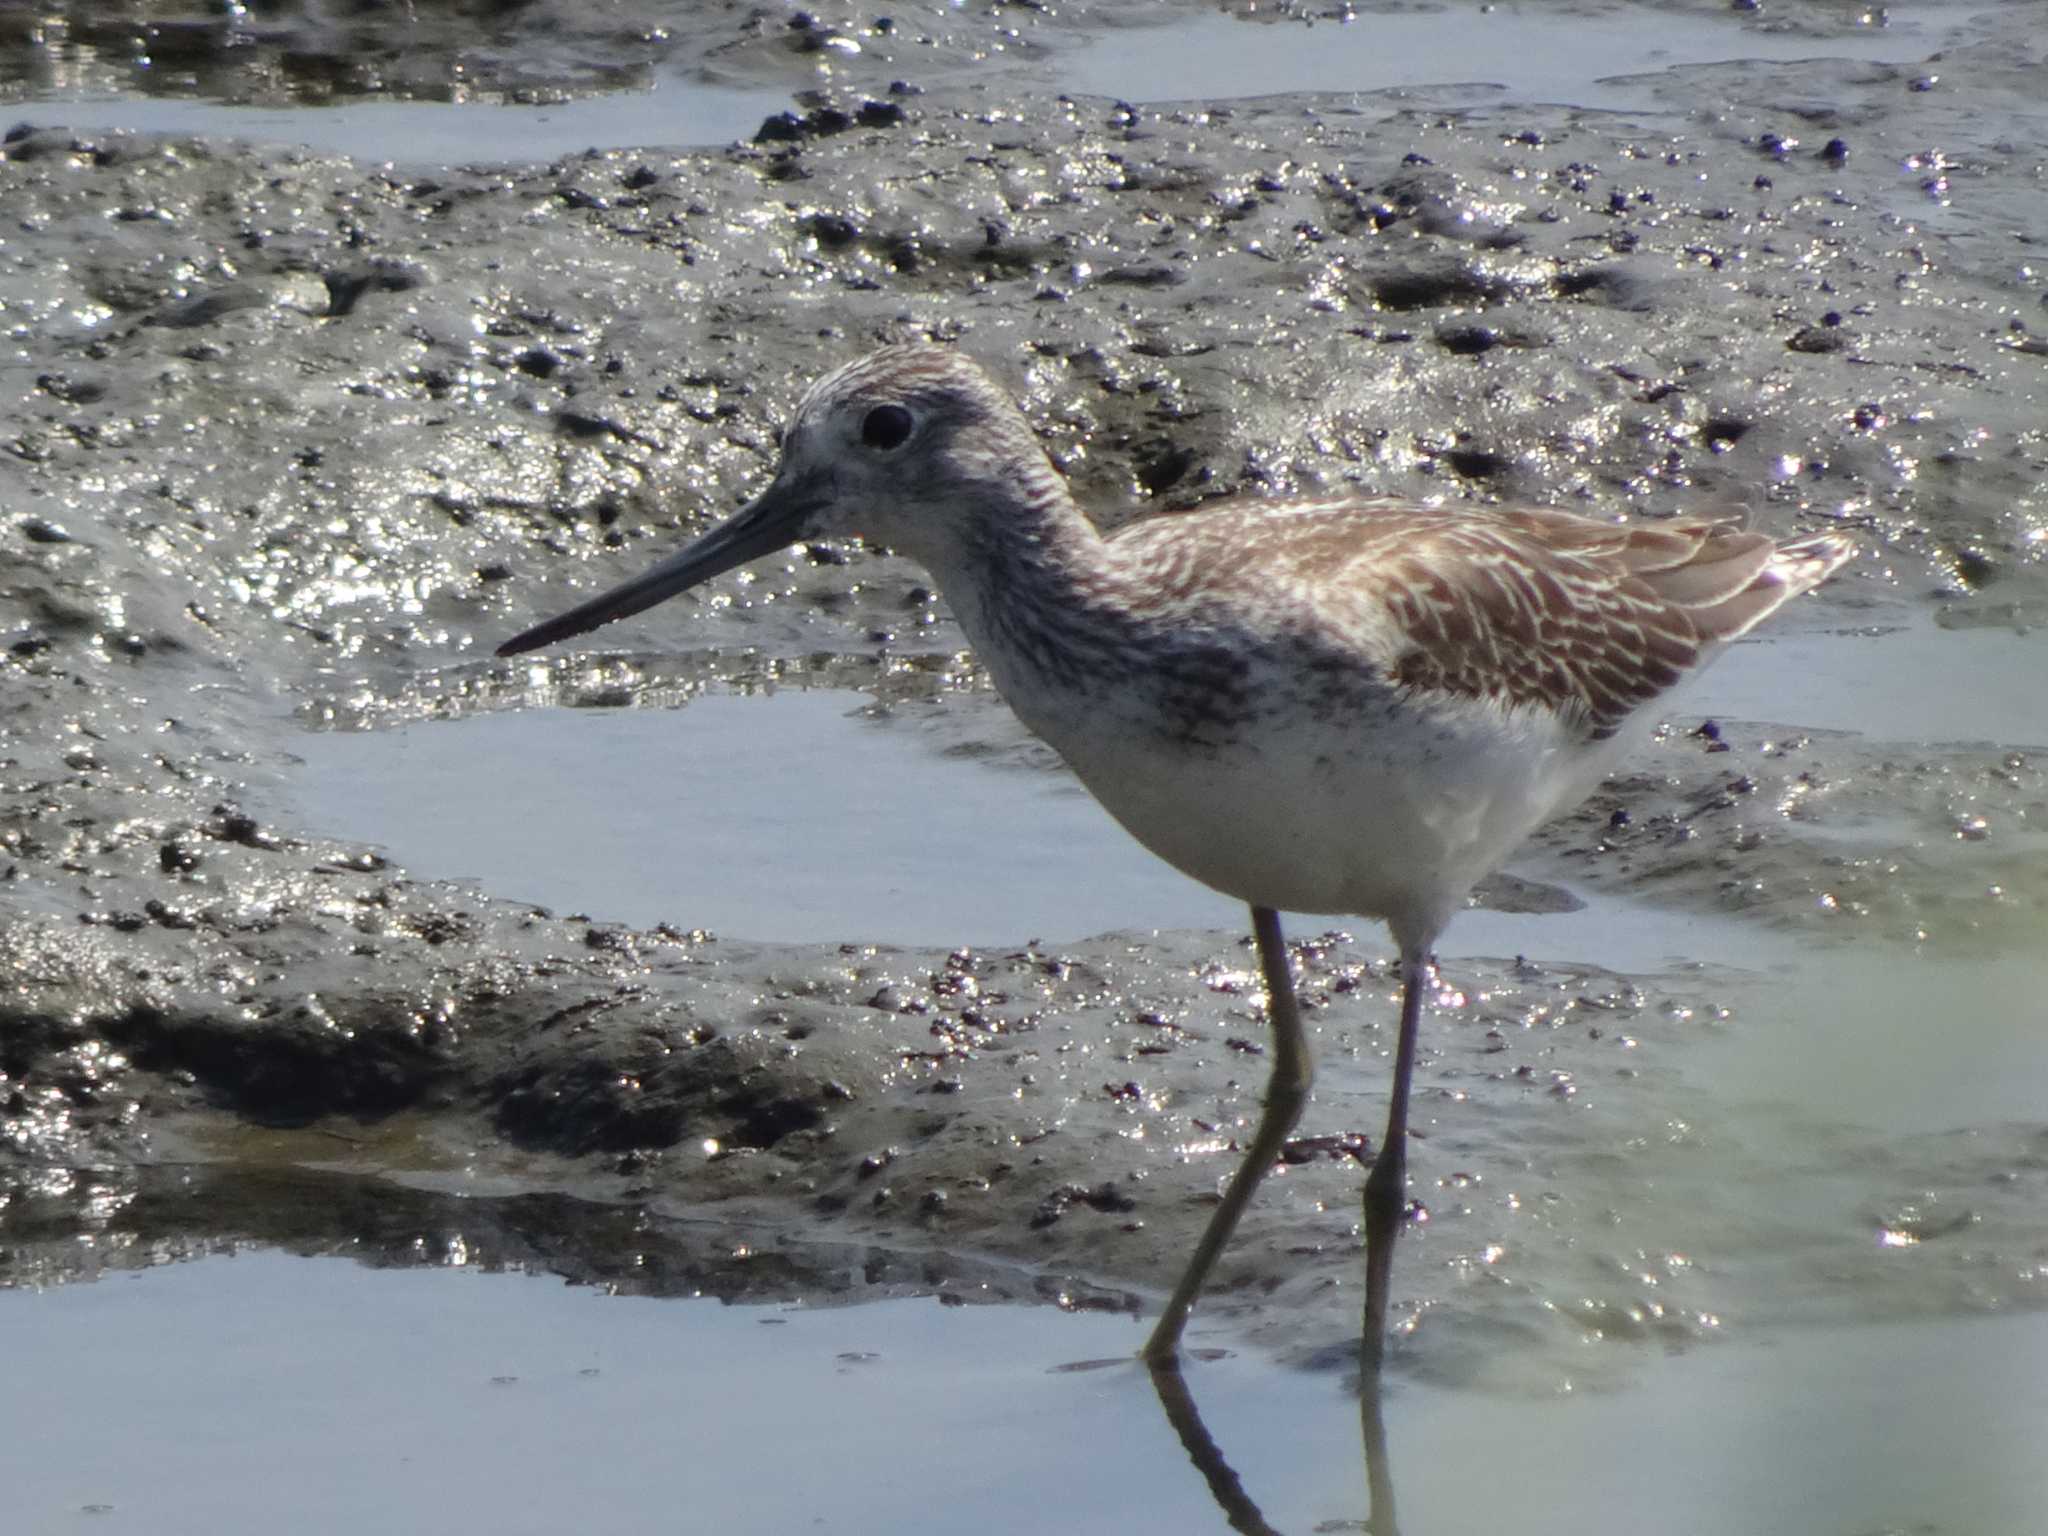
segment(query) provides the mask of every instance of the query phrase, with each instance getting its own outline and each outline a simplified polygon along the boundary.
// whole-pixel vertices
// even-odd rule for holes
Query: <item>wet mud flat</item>
[[[1369,95],[1150,107],[952,83],[824,97],[756,140],[713,151],[605,151],[533,168],[415,171],[181,138],[19,131],[0,158],[0,903],[0,1239],[7,1278],[33,1282],[247,1240],[308,1249],[365,1234],[402,1262],[437,1228],[485,1258],[630,1286],[828,1295],[911,1288],[1135,1309],[1170,1277],[1229,1167],[1266,1076],[1255,964],[1235,933],[1169,931],[967,949],[768,944],[706,931],[687,903],[647,928],[511,903],[290,819],[302,733],[542,706],[658,708],[716,689],[823,686],[934,721],[934,748],[1056,772],[1015,738],[922,573],[858,546],[813,546],[537,663],[490,660],[497,639],[642,564],[758,488],[803,383],[882,338],[957,340],[1003,374],[1087,505],[1114,521],[1226,493],[1340,485],[1658,517],[1738,506],[1775,532],[1847,522],[1865,553],[1784,628],[1823,639],[1846,687],[1889,635],[2035,629],[2048,609],[2048,358],[2038,41],[2015,8],[1986,12],[1940,66],[1813,62],[1662,74],[1635,112]],[[1883,735],[1701,720],[1676,699],[1663,730],[1589,806],[1538,837],[1500,901],[1543,906],[1549,889],[1692,917],[1722,938],[1653,972],[1613,969],[1590,936],[1555,954],[1532,916],[1524,959],[1452,957],[1425,1032],[1415,1193],[1429,1214],[1400,1281],[1411,1372],[1474,1380],[1519,1349],[1529,1380],[1593,1376],[1588,1338],[1673,1345],[1822,1315],[1909,1316],[2040,1305],[2048,1151],[2039,1113],[1904,1130],[1760,1102],[1702,1134],[1699,1065],[1730,1034],[1781,1029],[1919,967],[1992,978],[1959,1006],[2022,1007],[2048,931],[2046,707],[1964,743],[1921,740],[1909,706]],[[1394,992],[1381,934],[1296,921],[1319,1093],[1286,1172],[1253,1208],[1204,1325],[1309,1357],[1341,1347],[1355,1300],[1358,1163],[1377,1127]],[[587,793],[626,815],[673,816],[658,783],[591,764]],[[999,882],[1016,826],[995,826],[981,861],[931,878]],[[1782,1204],[1743,1198],[1788,1166]]]

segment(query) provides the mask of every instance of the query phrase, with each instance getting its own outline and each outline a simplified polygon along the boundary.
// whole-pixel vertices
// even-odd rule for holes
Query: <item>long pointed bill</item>
[[[824,504],[826,498],[783,486],[779,481],[733,517],[640,576],[522,632],[496,648],[501,658],[531,651],[643,611],[676,594],[751,561],[784,548],[802,537],[804,521]]]

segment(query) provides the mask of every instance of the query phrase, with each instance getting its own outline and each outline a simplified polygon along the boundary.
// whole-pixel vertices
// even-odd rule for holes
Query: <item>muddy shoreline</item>
[[[626,1226],[674,1249],[678,1285],[831,1295],[881,1285],[1141,1306],[1196,1231],[1264,1079],[1255,975],[1237,934],[1160,934],[954,952],[757,944],[701,932],[686,907],[650,932],[506,903],[268,816],[300,731],[549,704],[657,708],[709,683],[801,677],[874,695],[977,699],[986,686],[919,571],[858,547],[814,547],[537,663],[490,660],[497,639],[636,568],[761,485],[796,394],[814,373],[893,335],[957,340],[1010,381],[1083,500],[1111,520],[1229,492],[1339,484],[1660,516],[1740,505],[1775,533],[1839,521],[1863,530],[1864,554],[1798,617],[1844,644],[1911,625],[2033,627],[2048,613],[2048,287],[2042,165],[2018,135],[2036,43],[2011,7],[1939,68],[1861,64],[1673,72],[1658,114],[1349,96],[1142,108],[927,73],[917,93],[843,84],[761,139],[711,151],[602,151],[531,169],[399,171],[306,152],[47,128],[10,133],[0,163],[0,391],[0,1280],[38,1282],[161,1257],[183,1242],[386,1240],[397,1263],[433,1225],[502,1231],[502,1260],[615,1277]],[[1626,772],[1515,866],[1533,879],[1730,918],[1839,956],[1904,944],[1946,959],[2021,952],[2048,930],[2040,850],[2048,708],[1996,741],[1956,745],[1755,727],[1703,734],[1681,699]],[[1588,1252],[1552,1208],[1505,1214],[1459,1191],[1519,1179],[1563,1187],[1557,1147],[1626,1143],[1685,1052],[1683,1022],[1768,1006],[1754,978],[1721,969],[1619,977],[1586,954],[1458,964],[1426,1029],[1424,1083],[1445,1114],[1416,1171],[1435,1221],[1418,1314],[1460,1313],[1469,1342],[1606,1325],[1686,1342],[1722,1326],[1713,1275],[1648,1291]],[[1378,931],[1326,938],[1295,922],[1324,1070],[1296,1165],[1259,1204],[1223,1272],[1235,1327],[1310,1352],[1344,1334],[1362,1140],[1374,1132],[1392,988]],[[1454,1277],[1505,1223],[1509,1301]],[[2027,1252],[2026,1182],[1979,1204]],[[1985,1155],[2038,1170],[2040,1128],[2019,1125]],[[1984,91],[2012,107],[1995,133],[1976,127]],[[1930,1152],[1921,1183],[1961,1177]]]

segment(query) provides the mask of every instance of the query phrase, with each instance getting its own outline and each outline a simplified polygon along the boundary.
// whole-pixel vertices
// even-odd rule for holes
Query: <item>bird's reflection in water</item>
[[[1367,1370],[1362,1377],[1360,1396],[1361,1435],[1368,1479],[1369,1501],[1366,1529],[1375,1536],[1398,1536],[1394,1490],[1382,1413],[1382,1398],[1378,1371]]]
[[[1231,1528],[1248,1536],[1278,1536],[1204,1424],[1185,1378],[1177,1364],[1152,1368],[1152,1381],[1165,1415]],[[1379,1371],[1370,1368],[1362,1371],[1360,1385],[1360,1422],[1368,1491],[1366,1519],[1354,1528],[1378,1536],[1398,1536],[1393,1485],[1383,1418]]]

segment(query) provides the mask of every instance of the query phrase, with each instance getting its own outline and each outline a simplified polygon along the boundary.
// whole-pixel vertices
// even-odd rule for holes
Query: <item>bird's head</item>
[[[885,348],[824,376],[807,392],[783,437],[779,467],[768,489],[734,516],[640,576],[520,634],[497,648],[501,657],[529,651],[633,614],[741,565],[803,540],[858,534],[941,571],[988,533],[1000,507],[1064,492],[1018,410],[970,358],[948,349],[920,344]]]

